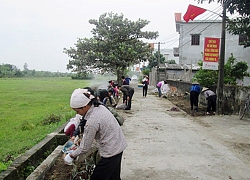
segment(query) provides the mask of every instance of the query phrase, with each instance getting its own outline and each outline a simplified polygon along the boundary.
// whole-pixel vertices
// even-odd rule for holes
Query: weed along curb
[[[3,180],[9,180],[20,179],[18,180],[26,179],[41,163],[42,162],[55,150],[58,145],[62,145],[65,144],[68,139],[67,135],[62,134],[65,124],[64,124],[52,133],[47,135],[47,137],[45,138],[39,143],[26,152],[25,154],[19,157],[9,166],[7,170],[0,173],[0,179]]]

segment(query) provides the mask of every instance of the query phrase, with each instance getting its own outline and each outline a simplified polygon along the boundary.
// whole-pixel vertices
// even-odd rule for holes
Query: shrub
[[[59,115],[52,114],[42,120],[42,125],[48,125],[54,123],[60,122],[61,118],[61,116]]]
[[[25,121],[25,123],[24,121],[21,125],[21,128],[20,128],[22,131],[29,130],[33,129],[35,126],[34,124],[30,123]]]

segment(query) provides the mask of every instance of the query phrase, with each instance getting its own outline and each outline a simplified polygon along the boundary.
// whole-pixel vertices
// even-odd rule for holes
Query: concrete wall
[[[222,110],[223,114],[228,114],[226,115],[233,114],[237,115],[241,107],[243,106],[246,99],[250,93],[250,87],[236,86],[224,86],[223,93],[224,96],[223,97],[224,102],[222,104]],[[178,94],[185,94],[185,92],[189,92],[191,85],[191,83],[179,81],[167,80],[168,84],[170,84],[170,86],[174,86],[177,87],[178,91]],[[201,95],[199,97],[199,103],[204,105],[207,103],[203,93],[201,93]],[[216,92],[216,87],[211,87],[212,90]]]
[[[192,78],[196,72],[196,71],[191,72],[191,71],[186,72],[185,70],[177,70],[165,69],[161,69],[159,73],[159,81],[163,81],[167,79],[176,80],[180,80],[188,82],[190,82]],[[152,68],[150,74],[149,72],[150,85],[154,86],[158,83],[157,76],[157,70],[156,68]]]

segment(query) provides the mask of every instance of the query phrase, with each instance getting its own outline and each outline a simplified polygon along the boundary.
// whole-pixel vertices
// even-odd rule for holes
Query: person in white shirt
[[[97,164],[91,176],[90,180],[110,180],[108,179],[120,180],[121,163],[122,155],[123,151],[127,146],[124,135],[120,126],[112,113],[103,105],[99,104],[96,98],[92,95],[85,89],[77,89],[71,94],[70,104],[71,108],[81,115],[87,120],[84,130],[84,135],[79,147],[74,151],[70,154],[67,155],[64,159],[65,163],[71,164],[75,158],[81,154],[86,154],[90,149],[95,138],[99,145],[98,149],[101,157],[101,159]]]

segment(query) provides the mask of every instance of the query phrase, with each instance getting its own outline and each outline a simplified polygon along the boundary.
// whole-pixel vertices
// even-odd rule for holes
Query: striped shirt
[[[98,142],[98,149],[101,156],[106,158],[114,156],[122,152],[127,146],[124,135],[120,126],[117,121],[113,115],[105,106],[101,105],[100,104],[97,108],[92,105],[88,111],[85,116],[86,121],[87,120],[84,131],[84,135],[79,147],[72,153],[72,156],[75,157],[79,155],[79,154],[83,154],[87,153],[90,149],[94,139]]]

